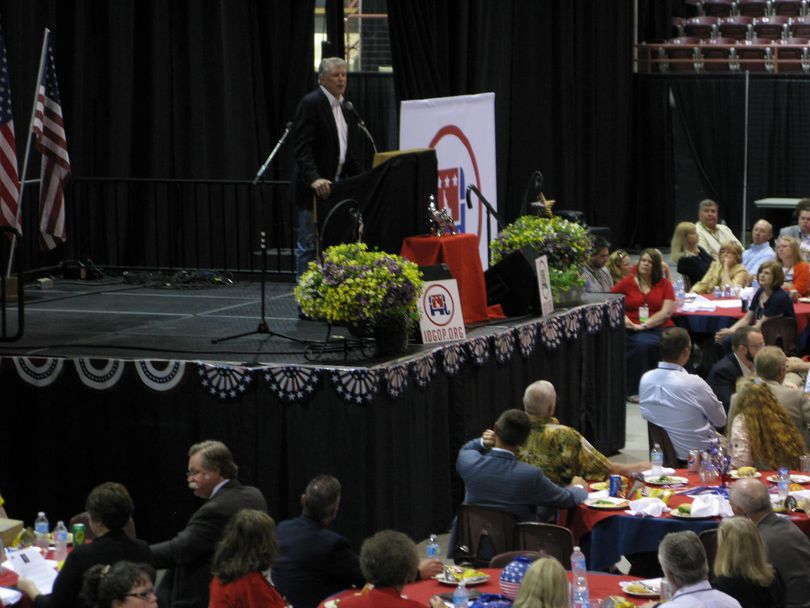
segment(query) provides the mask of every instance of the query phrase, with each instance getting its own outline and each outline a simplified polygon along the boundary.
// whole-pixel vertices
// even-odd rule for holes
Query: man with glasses
[[[226,525],[233,515],[244,508],[256,509],[267,513],[267,502],[258,488],[243,485],[237,480],[238,468],[229,449],[222,442],[207,440],[190,447],[187,475],[188,485],[195,495],[207,501],[192,515],[187,524],[173,539],[151,546],[156,568],[167,570],[158,587],[157,591],[160,605],[172,607],[208,608],[208,592],[211,575],[210,563],[216,544],[219,540]]]
[[[736,392],[736,381],[743,376],[751,376],[754,372],[754,359],[758,352],[765,346],[764,337],[760,330],[752,326],[745,326],[737,329],[734,333],[732,339],[732,352],[721,359],[712,367],[706,380],[722,404],[728,414],[732,395]]]

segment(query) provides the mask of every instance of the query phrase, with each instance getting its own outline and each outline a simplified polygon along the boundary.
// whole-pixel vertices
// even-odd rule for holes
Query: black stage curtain
[[[589,224],[611,226],[617,243],[625,243],[634,230],[635,206],[649,202],[635,199],[633,183],[632,128],[633,119],[632,84],[633,3],[588,3],[557,0],[546,2],[496,2],[489,0],[388,0],[389,22],[396,88],[399,100],[495,91],[499,206],[510,222],[518,214],[529,174],[537,168],[545,174],[544,192],[562,208],[584,210]]]

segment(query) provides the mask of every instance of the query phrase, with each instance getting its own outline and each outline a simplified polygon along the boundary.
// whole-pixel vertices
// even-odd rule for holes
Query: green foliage
[[[409,317],[414,320],[418,320],[417,302],[422,290],[423,280],[418,266],[400,256],[369,250],[364,242],[331,246],[324,252],[322,265],[312,261],[293,292],[302,310],[311,317],[332,322],[362,324],[374,323],[384,317]]]

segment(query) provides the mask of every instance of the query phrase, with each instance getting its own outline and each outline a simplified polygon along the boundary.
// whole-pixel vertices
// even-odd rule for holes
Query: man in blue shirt
[[[754,224],[751,232],[752,244],[743,253],[742,261],[748,273],[756,277],[760,265],[765,262],[771,261],[776,259],[775,251],[771,246],[769,241],[772,237],[773,228],[771,224],[765,220],[761,219]]]

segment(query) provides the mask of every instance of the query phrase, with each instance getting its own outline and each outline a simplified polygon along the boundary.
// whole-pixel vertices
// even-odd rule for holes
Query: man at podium
[[[357,115],[343,103],[347,82],[347,63],[342,59],[335,56],[321,60],[318,71],[319,87],[302,98],[296,112],[294,136],[295,164],[292,183],[294,200],[298,209],[298,238],[296,248],[296,267],[298,280],[315,257],[316,248],[313,209],[314,196],[326,201],[331,195],[333,182],[358,174],[362,171],[353,147],[353,136],[357,121]]]

